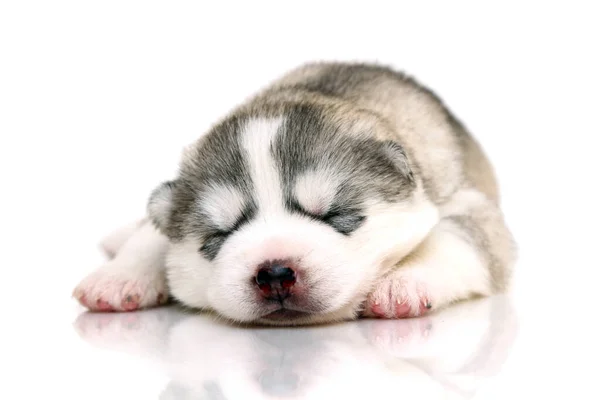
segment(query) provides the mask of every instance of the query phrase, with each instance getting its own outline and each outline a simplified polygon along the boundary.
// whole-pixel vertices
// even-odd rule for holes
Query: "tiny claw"
[[[429,309],[433,308],[432,307],[432,304],[428,301],[426,304],[426,308]]]

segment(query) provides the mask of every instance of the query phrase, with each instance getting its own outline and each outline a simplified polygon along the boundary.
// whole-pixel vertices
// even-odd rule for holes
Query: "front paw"
[[[149,271],[145,269],[137,269],[122,265],[118,265],[113,261],[100,268],[83,279],[77,286],[73,292],[73,296],[85,307],[93,311],[131,311],[155,306],[166,303],[168,296],[167,287],[164,276],[159,273]]]
[[[433,300],[426,283],[409,274],[405,274],[400,271],[396,271],[380,280],[367,298],[363,312],[363,316],[392,319],[413,317],[420,316],[433,309]]]

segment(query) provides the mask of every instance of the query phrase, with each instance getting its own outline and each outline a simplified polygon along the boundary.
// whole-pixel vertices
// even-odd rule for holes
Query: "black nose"
[[[296,282],[296,276],[294,270],[282,264],[274,263],[273,264],[260,268],[255,278],[256,283],[264,296],[268,298],[281,301],[291,295],[290,290]]]

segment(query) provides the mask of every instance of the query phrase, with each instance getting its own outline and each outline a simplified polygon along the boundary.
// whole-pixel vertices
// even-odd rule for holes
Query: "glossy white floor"
[[[83,314],[76,321],[74,327],[86,349],[87,357],[86,365],[111,357],[120,364],[111,374],[121,375],[133,370],[153,370],[147,377],[140,373],[129,374],[129,388],[136,391],[138,398],[185,399],[273,399],[288,398],[327,399],[333,396],[367,398],[374,395],[385,396],[398,392],[410,398],[470,398],[512,378],[511,365],[528,363],[525,354],[514,356],[514,350],[519,333],[519,319],[508,298],[497,298],[466,304],[431,317],[408,320],[390,321],[367,320],[317,328],[289,329],[243,329],[226,326],[207,316],[191,315],[169,308],[124,315]],[[113,390],[105,390],[107,398],[122,397],[121,387],[113,386]]]
[[[0,143],[2,267],[0,271],[0,291],[4,305],[0,321],[0,399],[327,399],[432,399],[599,398],[598,257],[598,171],[600,64],[596,49],[600,33],[595,2],[437,2],[370,2],[357,6],[346,1],[259,4],[253,2],[43,1],[0,1]],[[143,213],[148,194],[160,180],[171,178],[182,147],[195,139],[234,105],[288,69],[308,60],[376,60],[407,71],[435,90],[481,142],[496,167],[503,194],[502,206],[521,248],[513,290],[508,296],[462,304],[426,318],[400,321],[366,320],[319,328],[287,329],[241,329],[167,308],[127,314],[87,314],[69,297],[75,284],[104,261],[96,247],[100,237]]]

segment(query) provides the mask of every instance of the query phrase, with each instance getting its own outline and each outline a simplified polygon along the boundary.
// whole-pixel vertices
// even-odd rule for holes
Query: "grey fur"
[[[402,147],[389,141],[380,141],[375,136],[375,132],[367,131],[356,137],[348,136],[343,124],[332,117],[332,109],[318,105],[289,103],[283,105],[279,112],[285,116],[285,122],[271,151],[279,167],[285,195],[285,203],[290,212],[299,212],[328,224],[342,234],[349,235],[360,226],[365,217],[361,213],[362,204],[367,198],[378,197],[391,203],[405,199],[415,187],[413,175]],[[182,164],[179,175],[176,180],[163,184],[154,192],[149,201],[150,207],[158,196],[167,197],[163,190],[169,190],[172,203],[166,216],[154,217],[152,221],[172,240],[176,241],[193,234],[202,243],[201,250],[209,259],[214,259],[222,245],[232,231],[224,232],[207,223],[210,219],[198,205],[198,199],[211,184],[218,183],[233,186],[247,197],[246,212],[242,215],[236,229],[253,219],[257,205],[253,196],[252,183],[247,174],[246,158],[240,144],[239,132],[245,121],[264,115],[244,109],[214,127],[191,151]],[[309,169],[319,170],[326,168],[344,172],[345,179],[341,184],[329,213],[318,218],[301,209],[293,196],[293,187],[298,176]]]
[[[361,207],[366,198],[377,196],[389,202],[401,202],[419,185],[423,186],[427,195],[434,204],[442,207],[460,189],[473,188],[486,196],[484,208],[468,209],[463,214],[446,216],[448,222],[475,247],[487,263],[495,291],[503,290],[509,282],[516,249],[499,207],[499,195],[493,169],[479,145],[463,125],[433,92],[400,72],[378,65],[341,63],[312,63],[290,72],[237,108],[194,145],[183,160],[177,179],[165,188],[171,191],[172,203],[166,218],[153,218],[161,230],[174,242],[188,235],[194,235],[208,258],[214,258],[228,233],[219,231],[208,223],[196,200],[211,182],[220,182],[235,187],[245,196],[248,210],[236,227],[251,219],[257,207],[239,135],[243,122],[256,117],[285,117],[285,123],[271,151],[279,166],[288,208],[293,212],[305,212],[294,201],[292,190],[296,177],[307,169],[328,167],[344,172],[346,178],[337,193],[329,223],[341,233],[348,234],[359,228],[362,220]]]
[[[465,127],[434,92],[402,73],[381,65],[340,63],[313,63],[301,67],[284,76],[262,95],[265,102],[275,102],[277,98],[288,100],[327,103],[329,99],[341,107],[350,104],[349,108],[374,115],[381,125],[389,128],[376,130],[378,139],[395,141],[406,154],[411,172],[422,182],[431,200],[442,207],[460,189],[473,188],[484,194],[489,201],[483,209],[469,210],[468,215],[460,218],[469,218],[469,227],[463,224],[464,234],[470,236],[479,253],[487,260],[495,291],[505,290],[510,281],[513,264],[516,258],[517,246],[505,222],[499,206],[499,192],[494,171],[489,161],[478,143]],[[433,138],[425,123],[429,124],[446,134],[439,138]],[[442,158],[435,153],[441,150],[446,153]],[[442,146],[428,144],[433,141],[441,142]]]

